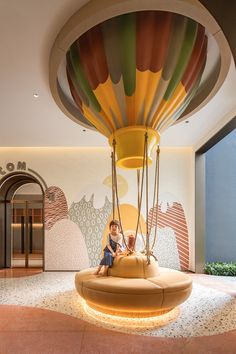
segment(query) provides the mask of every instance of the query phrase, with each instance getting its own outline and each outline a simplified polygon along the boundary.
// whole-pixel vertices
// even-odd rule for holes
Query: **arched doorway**
[[[33,176],[27,173],[12,173],[1,179],[0,184],[0,268],[23,267],[36,267],[40,266],[44,269],[44,191],[40,182]],[[37,186],[37,198],[36,196],[25,193],[25,186]],[[40,258],[38,253],[41,253]],[[42,259],[39,263],[39,258]]]

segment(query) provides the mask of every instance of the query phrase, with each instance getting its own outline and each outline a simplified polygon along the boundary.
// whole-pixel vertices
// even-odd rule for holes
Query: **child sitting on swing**
[[[114,258],[118,255],[122,253],[123,249],[123,240],[122,235],[120,232],[120,225],[119,221],[115,220],[112,220],[109,225],[110,232],[107,238],[107,244],[105,248],[104,249],[104,256],[101,261],[99,266],[95,274],[96,275],[100,274],[101,269],[104,267],[104,269],[101,274],[103,275],[107,275],[108,269],[108,268],[112,266]]]

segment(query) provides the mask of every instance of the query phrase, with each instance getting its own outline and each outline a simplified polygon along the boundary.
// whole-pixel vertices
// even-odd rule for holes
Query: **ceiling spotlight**
[[[189,120],[186,120],[185,123],[189,123]]]
[[[83,132],[86,132],[86,129],[83,129]]]
[[[33,95],[34,98],[38,98],[39,96],[39,94],[35,93]]]

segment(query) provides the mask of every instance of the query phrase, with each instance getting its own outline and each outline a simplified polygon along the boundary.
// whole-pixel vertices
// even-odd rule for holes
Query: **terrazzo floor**
[[[193,290],[189,299],[183,304],[176,309],[160,318],[153,318],[146,320],[121,319],[117,320],[106,315],[97,315],[96,312],[89,310],[77,293],[74,288],[74,279],[75,273],[71,272],[69,273],[45,272],[30,277],[14,278],[0,278],[0,305],[10,305],[27,306],[51,310],[68,315],[87,322],[98,327],[120,332],[145,336],[169,338],[184,338],[217,335],[226,332],[236,330],[236,277],[223,277],[197,276],[193,275]]]

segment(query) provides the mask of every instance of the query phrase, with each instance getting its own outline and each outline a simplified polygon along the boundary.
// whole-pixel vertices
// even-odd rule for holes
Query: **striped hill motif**
[[[174,202],[172,207],[168,207],[167,212],[162,212],[160,206],[158,206],[158,220],[156,217],[156,211],[157,213],[156,207],[151,209],[149,213],[148,218],[149,223],[153,228],[157,224],[159,228],[169,227],[173,229],[175,234],[176,239],[180,262],[181,270],[189,270],[189,245],[188,230],[185,216],[183,208],[180,203]],[[158,237],[157,242],[158,244]]]
[[[122,15],[108,20],[90,29],[74,42],[67,53],[67,76],[71,94],[75,103],[84,117],[99,131],[108,137],[116,130],[123,127],[137,125],[143,125],[155,129],[161,133],[177,120],[190,102],[198,88],[205,66],[207,54],[207,37],[203,26],[191,19],[181,15],[162,11],[142,11]]]
[[[45,228],[46,230],[50,230],[55,223],[60,220],[69,218],[68,217],[68,208],[67,201],[65,195],[62,190],[58,187],[54,186],[50,186],[45,192],[44,204],[45,216]]]

